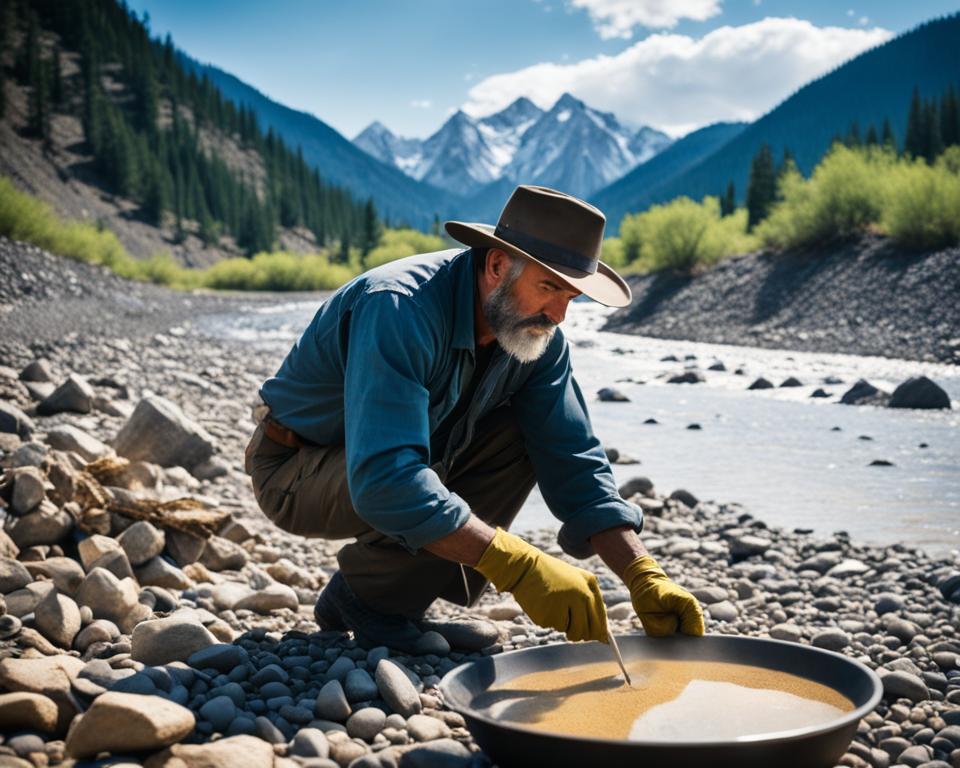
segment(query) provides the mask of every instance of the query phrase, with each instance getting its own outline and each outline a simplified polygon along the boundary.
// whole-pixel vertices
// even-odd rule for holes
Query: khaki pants
[[[341,549],[337,557],[343,577],[361,600],[382,612],[417,617],[438,597],[463,605],[476,603],[487,582],[478,572],[422,550],[413,555],[398,542],[372,528],[358,516],[352,505],[347,484],[344,446],[290,448],[268,439],[261,424],[257,427],[246,450],[245,468],[252,480],[254,494],[264,514],[281,528],[299,536],[328,539],[356,538]],[[534,472],[515,418],[508,406],[500,407],[477,423],[473,440],[455,461],[443,483],[469,503],[473,513],[491,525],[509,528],[536,482]]]

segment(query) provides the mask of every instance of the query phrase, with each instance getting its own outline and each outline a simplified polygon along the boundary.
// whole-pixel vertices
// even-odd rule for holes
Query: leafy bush
[[[628,271],[657,271],[667,269],[689,273],[699,266],[712,264],[724,257],[753,249],[755,242],[754,238],[746,233],[746,211],[742,209],[727,217],[721,217],[718,198],[706,197],[700,204],[684,196],[665,204],[654,206],[642,213],[626,216],[621,224],[621,239],[624,259],[629,260]]]
[[[757,227],[757,234],[765,245],[780,248],[801,246],[824,241],[833,237],[855,234],[879,223],[885,205],[889,172],[896,162],[895,156],[888,150],[876,147],[860,151],[836,143],[814,170],[810,179],[806,180],[795,170],[789,170],[781,178],[778,190],[781,201],[775,205],[768,218]]]
[[[368,269],[388,263],[395,260],[416,254],[442,250],[445,246],[443,239],[434,235],[428,235],[413,229],[395,229],[384,231],[379,244],[368,253],[363,263],[364,267]]]
[[[324,254],[312,254],[302,255],[285,252],[256,254],[252,259],[234,258],[220,261],[203,271],[201,282],[205,287],[217,289],[286,291],[326,290],[336,288],[353,278],[356,272],[346,265],[331,264]]]
[[[932,168],[922,160],[912,162],[903,161],[891,170],[888,184],[889,196],[884,209],[883,228],[902,247],[919,250],[936,249],[960,243],[960,147],[952,147]]]
[[[626,266],[626,256],[623,241],[618,237],[608,237],[603,240],[600,259],[608,265],[616,269]]]

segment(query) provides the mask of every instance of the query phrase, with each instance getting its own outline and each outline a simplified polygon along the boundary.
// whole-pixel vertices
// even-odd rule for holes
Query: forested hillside
[[[380,230],[373,202],[357,200],[348,192],[327,182],[318,170],[307,165],[299,148],[292,148],[270,129],[263,131],[253,110],[225,98],[214,84],[184,67],[171,41],[152,40],[143,22],[114,0],[37,0],[30,2],[4,2],[0,9],[0,39],[4,56],[0,76],[26,95],[26,118],[18,133],[53,155],[57,138],[53,123],[59,115],[81,119],[83,149],[91,161],[84,167],[57,167],[61,176],[81,175],[99,180],[110,193],[135,203],[139,217],[152,225],[173,227],[175,240],[194,233],[206,245],[233,246],[249,254],[274,247],[280,229],[300,230],[315,247],[334,247],[345,255],[350,245],[369,251]],[[7,88],[3,88],[2,108],[7,113]]]

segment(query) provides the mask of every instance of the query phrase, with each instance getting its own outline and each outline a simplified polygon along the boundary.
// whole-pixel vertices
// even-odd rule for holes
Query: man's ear
[[[504,250],[497,248],[490,248],[487,253],[485,267],[486,276],[491,283],[495,285],[499,284],[509,270],[511,262],[510,257]]]

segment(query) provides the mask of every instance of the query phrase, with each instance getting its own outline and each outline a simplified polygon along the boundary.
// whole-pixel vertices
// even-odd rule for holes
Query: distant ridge
[[[432,222],[435,214],[443,215],[449,194],[411,178],[395,168],[381,162],[355,146],[337,131],[313,115],[284,106],[232,75],[212,65],[200,63],[178,51],[184,63],[201,77],[206,74],[228,99],[252,108],[264,130],[271,127],[292,147],[301,146],[304,158],[311,165],[318,168],[325,179],[350,189],[358,198],[372,197],[381,215],[392,224],[404,223],[426,229]]]
[[[927,22],[889,41],[861,54],[801,88],[701,162],[658,185],[649,189],[629,188],[615,206],[619,212],[637,211],[684,194],[698,200],[708,194],[720,194],[731,180],[735,183],[738,200],[743,201],[751,159],[763,142],[770,144],[778,161],[786,146],[792,152],[801,171],[807,175],[829,147],[834,137],[845,135],[851,123],[856,122],[862,134],[871,123],[879,130],[884,119],[889,117],[898,141],[902,146],[911,96],[916,85],[924,97],[940,96],[948,85],[960,83],[960,13]],[[609,200],[607,189],[594,195],[597,200]],[[619,226],[619,218],[611,224]]]

